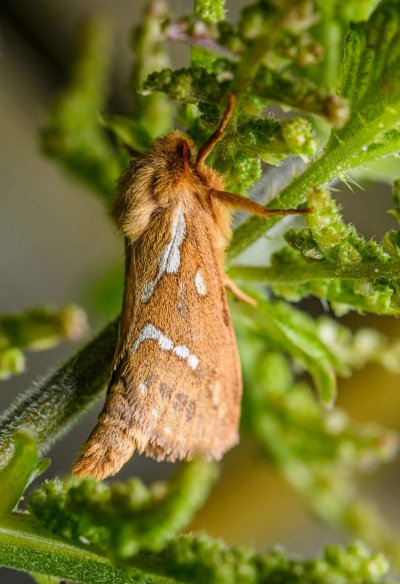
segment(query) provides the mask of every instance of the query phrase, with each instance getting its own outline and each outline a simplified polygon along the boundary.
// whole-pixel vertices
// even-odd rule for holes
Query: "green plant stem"
[[[23,349],[40,350],[53,347],[62,340],[77,340],[88,331],[88,326],[85,312],[77,306],[71,304],[59,310],[51,306],[35,307],[16,314],[0,314],[0,345],[1,349],[12,347]]]
[[[273,45],[274,40],[273,36],[271,39],[270,29],[267,27],[266,34],[263,35],[251,46],[247,50],[240,61],[235,73],[235,78],[231,88],[239,98],[247,93],[256,74],[260,65],[262,59],[269,48]]]
[[[135,57],[132,69],[131,84],[135,97],[134,119],[139,139],[144,133],[142,146],[148,146],[150,142],[160,135],[166,134],[170,130],[172,125],[173,109],[169,99],[164,95],[160,93],[144,96],[140,93],[147,76],[154,71],[162,70],[170,66],[170,62],[162,28],[162,23],[168,16],[168,8],[165,0],[150,0],[145,4],[140,25],[133,30],[132,43],[135,49]]]
[[[363,149],[365,144],[370,143],[381,124],[388,127],[393,123],[392,113],[386,113],[378,117],[370,127],[366,124],[361,131],[356,131],[353,123],[351,129],[346,128],[346,133],[350,134],[345,142],[339,141],[332,135],[324,154],[313,162],[304,172],[296,177],[273,201],[267,208],[295,208],[306,201],[307,192],[310,187],[324,185],[351,169],[371,160],[371,155]],[[231,260],[238,255],[275,225],[281,218],[275,216],[268,219],[253,216],[235,230],[228,252],[228,256]],[[353,130],[354,136],[350,137]]]
[[[336,160],[333,159],[334,151],[329,155],[325,155],[311,164],[303,173],[299,175],[284,189],[281,192],[267,208],[295,208],[300,204],[305,202],[306,198],[307,189],[312,186],[325,184],[334,179],[337,174],[337,166],[343,162],[341,156]],[[253,216],[235,230],[233,237],[228,250],[228,258],[232,259],[238,255],[275,225],[282,218],[274,216],[267,219]]]
[[[278,266],[262,267],[235,266],[230,268],[229,273],[231,277],[236,279],[264,283],[284,283],[295,284],[314,280],[339,278],[357,280],[374,280],[388,276],[397,278],[400,271],[400,262],[396,261],[389,261],[385,264],[376,262],[344,265],[339,265],[316,262],[304,262],[300,264],[281,264]]]
[[[315,75],[325,88],[334,85],[337,75],[342,52],[342,46],[343,38],[342,25],[336,16],[337,8],[336,3],[330,0],[319,0],[317,4],[320,12],[320,19],[316,27],[317,40],[323,44],[325,57],[322,62],[317,65]]]
[[[327,548],[322,557],[315,560],[305,560],[287,557],[284,551],[273,550],[261,555],[245,548],[229,547],[218,541],[202,536],[191,535],[183,536],[176,541],[172,540],[160,554],[138,554],[130,564],[129,571],[121,571],[114,567],[108,559],[82,546],[71,545],[51,535],[37,527],[28,515],[18,513],[0,522],[0,556],[4,566],[16,569],[68,580],[81,584],[176,584],[180,583],[193,584],[269,583],[306,584],[338,583],[345,584],[390,584],[386,577],[389,568],[386,560],[381,554],[370,554],[362,544],[355,544],[343,550],[333,547]]]
[[[23,427],[30,430],[38,444],[40,452],[45,452],[58,437],[67,430],[100,395],[107,381],[109,375],[116,344],[118,331],[118,320],[115,320],[62,367],[43,381],[35,385],[19,398],[14,403],[0,418],[0,466],[4,466],[9,459],[12,452],[15,432]]]
[[[52,576],[83,584],[132,584],[136,583],[157,584],[171,584],[174,580],[161,576],[144,575],[143,569],[133,569],[129,571],[129,576],[113,567],[108,559],[87,549],[66,543],[62,540],[45,532],[37,526],[27,514],[18,513],[0,521],[0,550],[1,564],[6,567],[29,572],[45,573]]]
[[[115,188],[115,181],[121,171],[120,164],[113,147],[99,121],[98,113],[105,109],[108,95],[112,48],[112,40],[107,22],[96,16],[86,21],[80,29],[76,43],[77,50],[68,84],[51,109],[48,122],[42,133],[42,145],[47,154],[53,157],[93,189],[106,198],[111,196]]]

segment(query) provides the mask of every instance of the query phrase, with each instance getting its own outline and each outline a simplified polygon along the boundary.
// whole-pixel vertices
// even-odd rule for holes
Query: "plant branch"
[[[295,207],[305,202],[308,189],[312,186],[323,186],[338,176],[343,178],[350,169],[367,164],[379,156],[397,152],[399,146],[400,86],[398,77],[400,44],[399,40],[400,22],[397,2],[387,0],[380,3],[368,22],[353,26],[346,39],[341,94],[349,100],[351,113],[347,123],[339,129],[331,132],[330,138],[321,157],[315,161],[277,196],[269,208],[286,208]],[[256,217],[251,217],[235,231],[229,250],[229,257],[232,259],[271,228],[279,219],[273,218],[266,220]],[[389,52],[381,28],[388,29],[393,42]]]
[[[49,306],[34,308],[15,314],[0,314],[0,347],[17,347],[21,349],[41,350],[53,347],[63,339],[74,341],[78,340],[89,330],[85,312],[76,305],[70,304],[59,310]]]
[[[139,552],[159,551],[175,536],[189,525],[195,513],[204,503],[218,475],[218,470],[215,464],[201,460],[196,460],[182,464],[173,479],[167,483],[157,482],[146,488],[139,479],[131,479],[125,482],[114,482],[109,485],[94,479],[74,479],[67,481],[47,481],[29,497],[28,509],[39,523],[47,530],[72,542],[89,541],[100,553],[104,553],[116,563],[121,562],[125,565],[137,556]]]
[[[77,51],[67,87],[52,107],[47,124],[42,133],[42,145],[46,153],[61,163],[71,172],[104,197],[108,198],[114,191],[115,181],[121,170],[120,163],[106,133],[99,123],[98,112],[105,108],[107,99],[111,59],[111,36],[107,23],[99,18],[92,18],[81,27],[77,42]]]
[[[296,177],[266,208],[295,208],[306,201],[306,194],[308,189],[315,185],[325,184],[334,179],[337,174],[337,165],[342,163],[340,156],[336,163],[332,160],[332,156],[324,155],[321,158],[315,161],[301,174]],[[260,237],[272,228],[282,218],[276,217],[265,219],[257,217],[251,217],[235,230],[228,251],[228,258],[233,259]]]
[[[241,280],[263,283],[288,283],[293,284],[307,282],[313,280],[331,279],[340,278],[354,280],[367,280],[374,281],[385,276],[397,278],[400,271],[400,261],[377,262],[341,265],[315,261],[313,262],[303,262],[283,264],[283,263],[278,266],[262,267],[234,266],[229,269],[229,275],[233,278]]]
[[[76,305],[71,304],[59,310],[49,306],[32,308],[16,314],[0,314],[0,379],[5,379],[13,375],[21,373],[25,370],[25,358],[23,350],[43,350],[53,347],[63,340],[77,341],[89,330],[85,312]]]
[[[283,582],[294,584],[323,584],[340,581],[344,584],[384,584],[389,568],[387,560],[380,554],[372,554],[361,544],[355,544],[345,549],[329,546],[321,557],[308,560],[289,557],[281,550],[273,550],[260,555],[243,546],[231,547],[203,535],[187,535],[171,540],[162,552],[155,554],[139,554],[132,560],[129,571],[123,572],[114,567],[108,559],[83,547],[68,544],[38,528],[28,515],[18,513],[0,522],[0,553],[3,565],[19,570],[46,574],[82,584],[175,584],[179,583],[186,584],[229,584],[240,581],[244,584]]]
[[[155,71],[162,70],[170,65],[162,23],[168,18],[168,7],[165,0],[151,0],[145,5],[139,25],[133,29],[131,43],[135,50],[135,55],[131,75],[131,86],[135,99],[135,106],[131,122],[135,125],[136,140],[140,142],[141,147],[148,147],[153,139],[170,131],[172,125],[173,107],[167,97],[159,93],[144,97],[141,93],[143,88],[143,84],[149,74]]]
[[[15,401],[13,405],[0,416],[0,467],[6,464],[13,450],[14,436],[17,430],[24,428],[29,429],[36,441],[41,452],[47,451],[53,442],[68,429],[101,394],[109,375],[117,339],[118,319],[110,324],[95,338],[58,370],[47,378],[35,385]]]

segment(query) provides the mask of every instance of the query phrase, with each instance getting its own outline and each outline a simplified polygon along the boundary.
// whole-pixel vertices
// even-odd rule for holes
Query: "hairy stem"
[[[267,208],[295,208],[300,204],[305,202],[307,190],[310,186],[325,184],[334,178],[337,173],[337,165],[332,163],[331,156],[326,155],[317,160],[308,167],[303,173],[299,175],[284,189],[280,193]],[[266,219],[253,216],[235,230],[233,237],[228,250],[228,258],[232,259],[238,255],[250,245],[275,225],[282,218],[278,217],[273,217]]]
[[[0,466],[4,466],[12,453],[15,432],[21,428],[26,428],[30,430],[38,444],[40,451],[45,452],[58,437],[67,430],[100,395],[109,375],[116,344],[118,331],[118,319],[110,324],[96,337],[56,372],[35,385],[15,401],[13,405],[0,416]]]
[[[286,283],[295,284],[314,280],[340,278],[356,280],[374,280],[386,276],[396,277],[400,269],[400,262],[396,261],[389,261],[385,264],[376,262],[344,265],[315,262],[296,264],[280,264],[279,266],[263,267],[259,267],[237,266],[230,268],[229,273],[231,277],[243,280],[268,283]]]
[[[364,145],[369,143],[378,132],[377,127],[389,127],[393,122],[394,113],[390,112],[377,117],[373,124],[363,126],[362,131],[356,132],[354,128],[355,124],[352,124],[350,130],[346,127],[349,134],[352,130],[354,134],[344,142],[338,142],[333,134],[323,155],[312,163],[305,171],[294,179],[274,200],[267,208],[294,208],[305,202],[308,189],[313,186],[321,186],[327,184],[336,177],[345,173],[352,168],[371,162],[371,154],[364,150]],[[253,216],[235,230],[228,252],[228,256],[231,260],[238,255],[275,225],[282,218],[276,217],[265,219]],[[396,148],[392,143],[391,147]]]

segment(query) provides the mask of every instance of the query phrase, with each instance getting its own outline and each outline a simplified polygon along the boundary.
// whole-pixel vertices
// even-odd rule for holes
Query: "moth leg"
[[[218,126],[214,132],[206,141],[202,146],[199,151],[197,155],[195,166],[196,169],[203,164],[209,155],[212,151],[218,141],[223,135],[226,127],[232,115],[234,108],[236,104],[236,99],[234,93],[230,93],[228,96],[229,101],[228,105]]]
[[[272,215],[301,215],[311,213],[311,208],[297,209],[268,209],[252,200],[237,194],[231,193],[230,192],[211,189],[209,192],[209,196],[213,197],[222,203],[229,207],[240,209],[259,216],[267,218]]]
[[[224,282],[225,288],[231,292],[235,297],[239,301],[247,303],[253,306],[257,306],[257,301],[253,298],[245,293],[231,278],[225,274],[224,278]]]

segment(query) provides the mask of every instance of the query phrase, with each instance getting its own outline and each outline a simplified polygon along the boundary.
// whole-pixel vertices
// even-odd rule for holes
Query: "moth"
[[[177,130],[155,141],[147,153],[134,158],[120,177],[112,215],[125,240],[125,282],[118,343],[104,407],[72,471],[79,477],[90,476],[101,479],[118,472],[136,451],[161,460],[191,459],[195,457],[218,459],[238,442],[238,428],[242,387],[240,363],[224,287],[232,289],[239,298],[246,299],[240,290],[224,276],[223,262],[225,246],[231,235],[230,219],[231,209],[237,208],[265,217],[275,214],[303,213],[309,210],[270,210],[242,196],[224,191],[223,177],[204,163],[225,130],[235,106],[235,96],[230,94],[227,108],[216,130],[195,155],[192,141]]]

